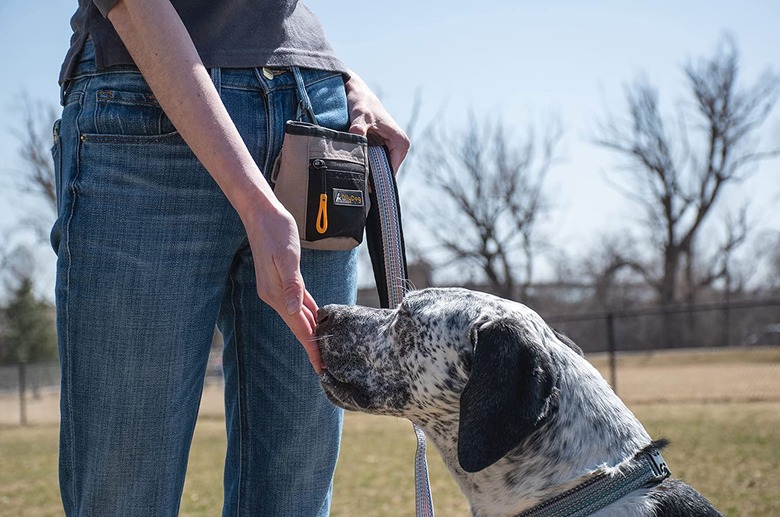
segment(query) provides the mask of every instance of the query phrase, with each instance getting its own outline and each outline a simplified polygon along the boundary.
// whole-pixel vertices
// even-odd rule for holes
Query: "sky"
[[[610,183],[608,174],[618,166],[614,156],[590,143],[595,129],[607,112],[625,113],[624,87],[643,75],[660,91],[662,109],[672,110],[684,93],[683,66],[692,58],[710,56],[726,30],[733,36],[740,50],[743,80],[754,81],[767,67],[780,74],[780,1],[712,0],[633,2],[610,0],[597,2],[497,0],[483,3],[442,1],[344,2],[313,0],[306,3],[319,17],[338,55],[379,94],[388,110],[403,125],[409,121],[416,94],[421,99],[420,124],[431,123],[454,129],[465,127],[468,113],[497,120],[521,134],[531,123],[541,127],[554,116],[563,122],[563,161],[551,171],[546,184],[556,209],[543,228],[559,247],[574,255],[585,252],[600,234],[618,230],[636,215],[626,201]],[[0,69],[4,70],[0,93],[0,239],[37,205],[13,187],[19,170],[17,128],[24,96],[56,107],[58,100],[57,75],[70,38],[69,20],[77,0],[1,0],[0,9]],[[748,201],[757,231],[780,230],[780,159],[765,163],[738,188],[727,194],[733,207]],[[52,284],[54,254],[41,245],[36,255],[43,291]],[[780,141],[780,109],[776,108],[761,134],[765,145]],[[424,181],[424,171],[413,169],[401,188],[413,188],[416,181]]]

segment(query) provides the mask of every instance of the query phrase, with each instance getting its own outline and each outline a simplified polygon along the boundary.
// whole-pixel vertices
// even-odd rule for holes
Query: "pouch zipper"
[[[366,168],[363,164],[357,163],[351,161],[343,160],[326,159],[322,158],[317,158],[310,161],[310,166],[316,169],[323,170],[329,170],[341,172],[356,173],[364,175],[366,172]]]

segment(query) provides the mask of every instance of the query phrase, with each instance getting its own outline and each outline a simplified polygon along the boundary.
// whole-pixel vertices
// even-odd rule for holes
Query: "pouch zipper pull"
[[[327,203],[327,193],[321,193],[319,200],[319,207],[316,222],[316,231],[320,234],[324,234],[327,230],[328,226]]]

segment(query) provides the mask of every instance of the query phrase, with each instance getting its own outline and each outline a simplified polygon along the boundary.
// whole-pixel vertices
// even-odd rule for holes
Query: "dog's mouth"
[[[352,383],[346,382],[339,379],[332,373],[328,370],[324,370],[320,375],[320,383],[327,396],[332,403],[347,410],[358,411],[367,411],[370,407],[370,398],[366,390]]]

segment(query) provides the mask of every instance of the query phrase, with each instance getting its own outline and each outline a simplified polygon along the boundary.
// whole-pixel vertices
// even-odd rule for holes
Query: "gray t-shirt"
[[[266,66],[278,67],[293,66],[347,72],[347,68],[335,55],[316,16],[298,0],[171,0],[188,31],[203,62],[206,67],[247,68]],[[60,82],[71,78],[79,54],[87,38],[91,37],[95,46],[97,67],[133,64],[133,61],[109,20],[105,17],[118,0],[79,0],[79,6],[71,21],[73,32],[71,43],[60,73]]]

